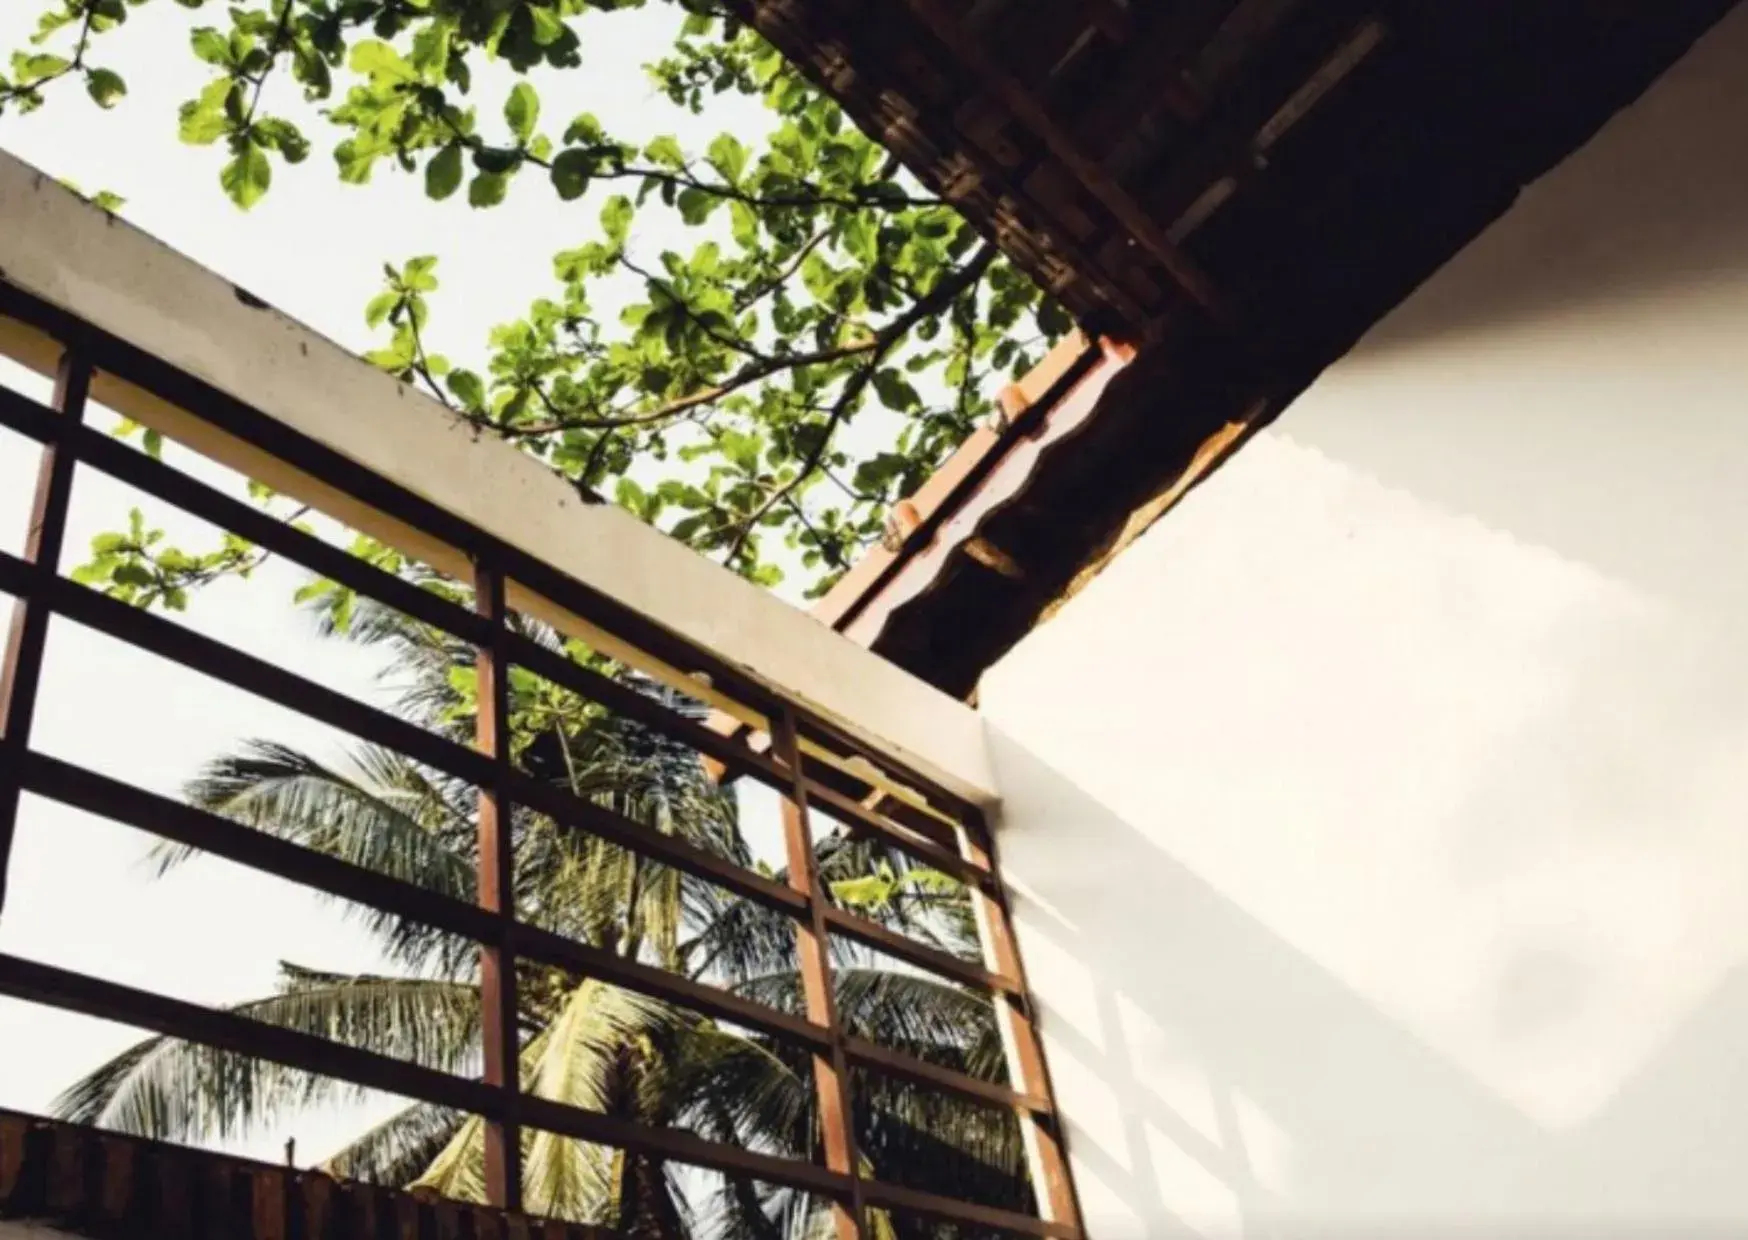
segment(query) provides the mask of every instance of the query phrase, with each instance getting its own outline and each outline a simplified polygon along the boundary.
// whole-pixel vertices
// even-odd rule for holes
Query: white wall
[[[1265,433],[987,676],[981,695],[1006,808],[1001,841],[1092,1237],[1748,1234],[1748,10],[1739,12],[1400,309]]]

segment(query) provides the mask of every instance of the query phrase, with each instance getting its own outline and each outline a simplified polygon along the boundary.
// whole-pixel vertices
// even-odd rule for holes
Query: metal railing
[[[533,1129],[811,1193],[831,1201],[842,1240],[867,1235],[871,1209],[1023,1235],[1077,1237],[1080,1225],[989,832],[975,809],[584,584],[158,359],[0,281],[0,314],[60,350],[52,408],[0,387],[0,425],[43,446],[25,554],[0,556],[0,589],[17,600],[0,670],[0,918],[4,913],[6,867],[23,793],[49,799],[327,894],[479,943],[484,1073],[476,1080],[12,955],[0,955],[0,992],[485,1118],[488,1195],[493,1205],[520,1210],[520,1130]],[[403,755],[478,788],[478,903],[469,903],[297,845],[32,749],[49,620],[58,616]],[[476,648],[479,705],[476,742],[470,747],[60,575],[75,468],[92,468]],[[516,961],[592,978],[754,1031],[811,1056],[823,1164],[753,1150],[525,1094],[518,1073]],[[795,927],[804,1010],[795,1013],[518,921],[511,895],[511,805],[713,884],[789,919]],[[772,788],[780,795],[788,873],[779,879],[639,824],[517,770],[509,753],[507,674],[519,666]],[[88,424],[85,412],[96,377],[139,393],[375,512],[473,566],[472,609],[409,582],[173,468]],[[855,1071],[878,1073],[1016,1113],[1042,1218],[862,1177],[851,1091]],[[834,996],[830,942],[838,936],[990,997],[1008,1051],[1010,1084],[1002,1086],[849,1034]],[[822,885],[808,817],[815,806],[862,838],[901,852],[966,884],[980,928],[985,961],[976,964],[833,904]],[[534,641],[508,623],[511,592],[545,599],[630,663],[743,718],[754,734],[728,738],[632,687]]]

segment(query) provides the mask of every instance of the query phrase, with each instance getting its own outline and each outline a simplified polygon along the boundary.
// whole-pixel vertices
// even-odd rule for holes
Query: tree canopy
[[[817,595],[882,532],[888,506],[914,489],[986,415],[992,387],[1027,368],[1070,322],[945,203],[928,193],[726,6],[702,0],[273,0],[260,7],[175,0],[188,27],[188,59],[163,71],[188,74],[188,96],[176,121],[182,141],[213,147],[217,187],[246,210],[286,175],[320,175],[312,148],[324,144],[340,181],[358,187],[394,174],[421,177],[426,194],[465,213],[488,211],[512,192],[547,192],[585,212],[587,240],[553,255],[551,283],[466,359],[427,349],[429,315],[440,300],[435,256],[396,257],[364,314],[383,339],[368,359],[557,469],[587,495],[607,498],[757,582]],[[587,87],[591,60],[612,54],[615,24],[646,8],[645,21],[672,18],[672,47],[646,70],[658,90],[652,104],[702,116],[727,95],[760,99],[770,120],[764,135],[723,132],[698,151],[667,135],[636,143],[615,136],[591,113],[553,115],[540,94],[556,70]],[[103,108],[127,106],[127,81],[104,63],[106,40],[127,23],[178,20],[169,0],[51,0],[34,39],[0,74],[0,115],[54,108],[57,91],[82,89]],[[182,605],[190,588],[256,563],[256,552],[238,539],[204,552],[174,550],[140,529],[113,534],[82,576],[136,602]],[[652,230],[686,244],[650,246]]]

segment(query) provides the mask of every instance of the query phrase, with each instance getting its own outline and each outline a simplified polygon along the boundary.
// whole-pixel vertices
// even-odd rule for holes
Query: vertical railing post
[[[779,709],[772,721],[773,756],[789,770],[792,784],[781,804],[790,886],[809,900],[807,912],[797,924],[799,963],[807,1019],[830,1029],[830,1049],[813,1054],[816,1093],[827,1169],[851,1177],[851,1200],[833,1202],[836,1240],[863,1240],[867,1221],[863,1200],[845,1041],[832,981],[825,895],[810,830],[805,780],[796,724],[791,710]]]
[[[507,676],[507,609],[503,574],[485,565],[475,563],[476,610],[491,626],[486,643],[477,652],[476,744],[494,762],[493,786],[480,788],[477,829],[478,857],[478,900],[483,907],[499,915],[497,940],[481,944],[480,971],[484,1081],[498,1088],[505,1105],[501,1115],[486,1118],[484,1160],[488,1203],[514,1212],[521,1209],[522,1184],[520,1132],[515,1116],[520,1080],[516,974],[511,942],[514,923],[512,808],[506,793],[511,760]]]
[[[0,660],[0,913],[4,912],[9,864],[21,800],[21,775],[36,709],[50,612],[41,590],[57,572],[64,542],[72,489],[75,454],[72,439],[83,420],[91,379],[91,365],[81,353],[70,348],[60,360],[52,403],[59,414],[52,439],[43,447],[23,556],[33,567],[31,585],[14,604],[5,647]]]
[[[1051,1108],[1046,1116],[1021,1107],[1017,1113],[1040,1214],[1045,1220],[1081,1230],[1081,1216],[1061,1132],[1061,1123],[1031,1008],[1031,997],[1011,919],[1007,894],[1002,882],[992,833],[981,815],[971,814],[959,827],[960,853],[970,863],[991,872],[994,891],[972,887],[973,909],[988,969],[1018,983],[1018,993],[997,993],[992,996],[1013,1090],[1048,1100]]]

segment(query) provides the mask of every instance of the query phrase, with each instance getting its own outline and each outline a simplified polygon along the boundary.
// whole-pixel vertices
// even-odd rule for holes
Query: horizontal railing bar
[[[5,954],[0,954],[0,993],[191,1042],[471,1114],[506,1118],[567,1137],[839,1198],[849,1195],[850,1179],[804,1161],[787,1159],[715,1142],[676,1129],[661,1129],[523,1094],[507,1107],[508,1093],[486,1084],[312,1035]]]
[[[629,607],[524,550],[493,535],[433,501],[402,486],[302,432],[216,388],[201,379],[0,279],[0,312],[59,338],[78,341],[97,369],[143,389],[177,408],[381,513],[422,532],[473,559],[484,559],[523,585],[661,659],[709,673],[716,686],[760,710],[769,710],[775,699],[728,662],[665,631]]]
[[[475,613],[296,528],[94,430],[85,427],[74,444],[77,457],[105,473],[196,516],[245,537],[284,558],[462,640],[482,644],[490,629]],[[636,691],[548,649],[521,634],[511,634],[513,661],[692,747],[755,774],[774,786],[786,786],[789,777],[775,764]]]
[[[668,633],[625,605],[533,555],[478,528],[434,502],[407,489],[193,375],[0,278],[0,313],[63,341],[77,341],[98,370],[140,388],[214,428],[470,558],[492,562],[512,580],[674,667],[690,667],[708,675],[716,689],[767,715],[781,698],[715,654]],[[854,753],[865,750],[825,720],[790,702],[803,734],[805,750],[808,736],[824,738]],[[932,795],[937,789],[880,753],[868,757],[879,770],[898,770],[905,781]]]
[[[511,929],[510,940],[516,957],[567,969],[772,1036],[783,1041],[812,1049],[829,1045],[830,1031],[805,1019],[710,985],[591,946],[540,928],[518,923]]]
[[[923,797],[928,804],[927,808],[913,807],[948,829],[954,828],[969,807],[962,799],[948,792],[892,755],[877,752],[832,722],[817,715],[803,715],[798,724],[804,751],[816,749],[842,761],[852,755],[862,755],[874,766],[884,784],[907,788]]]
[[[1048,1114],[1052,1109],[1047,1099],[1016,1091],[1008,1087],[934,1064],[861,1038],[846,1037],[845,1052],[851,1064],[989,1104]]]
[[[74,443],[76,457],[106,474],[211,523],[246,538],[284,558],[462,640],[478,644],[485,640],[489,626],[466,608],[403,579],[152,458],[103,433],[85,427]]]
[[[514,802],[552,818],[557,822],[719,886],[732,893],[793,917],[806,912],[807,897],[785,886],[686,841],[646,828],[609,810],[516,774],[506,782],[506,792]]]
[[[869,1181],[862,1184],[863,1200],[870,1208],[911,1213],[1002,1230],[1021,1235],[1045,1237],[1055,1240],[1079,1240],[1081,1232],[1071,1224],[1048,1221],[1035,1216],[946,1197],[883,1181]]]
[[[854,800],[812,778],[805,780],[809,803],[839,819],[855,834],[873,838],[968,884],[982,886],[991,883],[990,871],[974,865],[957,854],[907,830],[899,828],[870,811]]]
[[[36,593],[54,612],[101,633],[335,727],[358,738],[399,751],[416,760],[479,785],[492,780],[492,764],[475,751],[278,666],[141,609],[57,576],[41,584]],[[0,552],[0,589],[13,581],[21,593],[32,588],[24,562]]]
[[[493,764],[478,752],[251,655],[125,603],[56,576],[40,589],[52,611],[94,630],[304,714],[364,740],[402,752],[413,759],[483,787],[495,779]],[[806,909],[806,898],[784,886],[678,838],[647,829],[625,818],[516,774],[508,781],[507,791],[514,801],[604,840],[793,916]],[[28,564],[0,552],[0,589],[22,597],[35,586]]]
[[[861,807],[871,817],[869,822],[885,824],[953,851],[957,851],[957,829],[955,825],[925,814],[906,804],[911,816],[907,819],[887,813],[886,806],[900,800],[882,787],[875,786],[871,788],[878,810],[869,806],[869,794],[859,790],[870,787],[866,779],[820,759],[810,751],[804,751],[804,762],[809,778]]]
[[[0,425],[38,443],[45,443],[54,437],[59,414],[22,394],[0,385]]]
[[[479,942],[494,941],[501,929],[498,918],[479,907],[241,825],[211,813],[110,778],[89,769],[32,751],[24,757],[21,780],[25,790],[327,894],[419,922]],[[733,993],[519,922],[511,930],[513,953],[521,959],[587,976],[768,1034],[785,1042],[810,1048],[829,1044],[829,1031],[802,1018]]]
[[[835,907],[827,907],[826,916],[827,927],[834,933],[854,940],[879,952],[972,988],[991,992],[1020,994],[1018,982],[940,949],[920,942],[871,920]]]
[[[789,774],[773,760],[750,749],[669,708],[630,687],[544,647],[519,633],[510,636],[510,660],[558,685],[657,730],[730,767],[751,774],[776,789],[786,791],[792,782]]]

